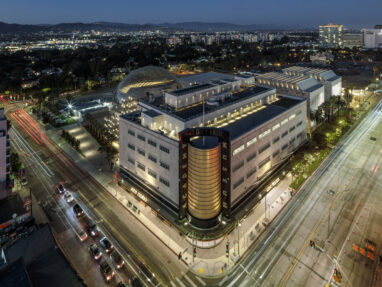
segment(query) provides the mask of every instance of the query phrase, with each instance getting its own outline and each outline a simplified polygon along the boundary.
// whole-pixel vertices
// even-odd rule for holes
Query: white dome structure
[[[154,66],[146,66],[133,71],[124,78],[119,85],[117,91],[117,98],[120,104],[122,100],[131,97],[137,100],[144,99],[147,95],[147,93],[153,93],[154,90],[159,91],[157,90],[168,88],[181,87],[181,84],[179,84],[175,76],[168,71],[160,67]]]

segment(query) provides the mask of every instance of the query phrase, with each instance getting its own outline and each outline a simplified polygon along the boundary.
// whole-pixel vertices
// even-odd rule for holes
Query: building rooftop
[[[22,258],[19,258],[19,259],[12,263],[7,265],[0,270],[0,286],[7,286],[28,287],[32,287],[32,284],[30,280],[24,263]]]
[[[214,87],[215,85],[209,83],[206,83],[202,84],[198,84],[188,87],[175,90],[167,93],[176,96],[180,96],[191,93],[206,89]]]
[[[176,79],[180,82],[185,86],[187,86],[191,84],[197,84],[208,83],[212,81],[213,80],[220,80],[229,81],[226,79],[233,81],[235,76],[214,72],[208,72],[206,73],[202,73],[191,75],[180,77]]]
[[[50,286],[61,287],[68,286],[79,287],[84,285],[68,261],[57,246],[52,233],[48,224],[35,231],[28,237],[20,239],[5,250],[5,255],[7,262],[12,263],[22,258],[25,264],[28,274],[33,286]]]
[[[289,109],[299,104],[305,100],[304,98],[290,97],[285,97],[281,96],[278,101],[265,105],[265,107],[256,112],[234,122],[223,127],[223,129],[229,131],[231,135],[231,139],[234,139],[265,123],[266,122],[279,115],[280,115]]]
[[[147,111],[143,111],[142,113],[148,116],[153,118],[161,115],[161,114],[154,110],[145,110]]]
[[[231,97],[226,99],[223,103],[218,106],[210,106],[205,103],[204,108],[205,114],[208,114],[210,112],[215,111],[233,103],[239,101],[243,100],[247,98],[252,97],[258,94],[262,93],[271,89],[264,87],[257,86],[237,93],[233,93]],[[203,103],[196,105],[180,110],[173,112],[174,115],[186,121],[192,118],[199,116],[203,113]]]
[[[26,211],[24,207],[24,204],[22,200],[18,194],[17,194],[10,196],[0,201],[0,223],[3,223],[8,221],[12,219],[13,214],[17,214],[17,216],[19,216],[26,213]]]

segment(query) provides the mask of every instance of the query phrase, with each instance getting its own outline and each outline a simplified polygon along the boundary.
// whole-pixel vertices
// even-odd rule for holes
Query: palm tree
[[[346,105],[345,101],[343,100],[341,96],[334,96],[335,100],[335,104],[337,105],[337,108],[338,118],[340,114],[340,109]]]

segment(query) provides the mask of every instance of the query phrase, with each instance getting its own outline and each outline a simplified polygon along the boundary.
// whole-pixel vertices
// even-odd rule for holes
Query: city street
[[[368,238],[379,244],[381,239],[378,231],[381,227],[379,210],[372,207],[380,205],[381,195],[375,192],[381,190],[381,180],[379,168],[382,145],[381,137],[382,127],[381,119],[382,115],[382,101],[362,122],[331,154],[304,185],[288,206],[260,238],[234,271],[221,282],[218,286],[323,286],[330,281],[335,267],[342,272],[344,286],[369,286],[373,279],[373,275],[376,263],[352,251],[352,243],[362,244]],[[310,239],[315,242],[317,248],[310,248]]]

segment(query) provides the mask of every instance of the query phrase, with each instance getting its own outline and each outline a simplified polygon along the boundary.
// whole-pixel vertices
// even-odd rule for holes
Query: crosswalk
[[[205,286],[207,285],[201,277],[196,276],[193,278],[195,281],[195,278],[197,282],[193,281],[187,274],[185,274],[181,277],[183,278],[174,277],[176,282],[170,281],[172,287],[190,287],[188,286],[195,287]]]

